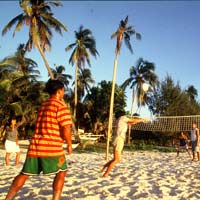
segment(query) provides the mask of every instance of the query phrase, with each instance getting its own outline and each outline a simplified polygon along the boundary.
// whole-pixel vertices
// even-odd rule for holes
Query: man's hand
[[[72,145],[67,145],[68,156],[69,155],[72,153]]]
[[[145,123],[149,122],[151,120],[147,118],[142,118],[142,121]]]

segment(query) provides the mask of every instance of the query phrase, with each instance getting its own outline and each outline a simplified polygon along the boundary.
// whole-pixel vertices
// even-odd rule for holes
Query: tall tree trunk
[[[118,61],[118,54],[115,55],[114,66],[113,72],[112,87],[111,95],[110,104],[109,116],[108,127],[107,138],[106,153],[106,160],[108,160],[109,150],[109,144],[110,138],[112,134],[112,129],[113,115],[114,99],[115,88],[116,78],[117,65]]]
[[[54,80],[54,76],[49,65],[45,56],[44,52],[38,43],[38,42],[34,45],[36,45],[41,55],[47,69],[48,73],[48,74],[52,80],[53,78]]]
[[[75,75],[75,82],[74,97],[74,113],[75,125],[76,123],[76,116],[77,112],[76,114],[77,110],[77,98],[78,100],[77,88],[78,74],[78,65],[76,62]]]
[[[133,109],[136,98],[136,94],[137,94],[135,90],[135,94],[133,91],[132,99],[131,108],[131,112],[130,113],[132,118],[133,113]],[[129,125],[128,128],[128,135],[127,144],[130,145],[130,141],[131,129],[131,125]]]

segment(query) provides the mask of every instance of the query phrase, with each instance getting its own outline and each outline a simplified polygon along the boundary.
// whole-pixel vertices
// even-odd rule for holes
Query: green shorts
[[[28,175],[39,175],[40,173],[47,174],[55,174],[59,172],[60,171],[66,171],[67,169],[67,165],[66,160],[64,154],[63,156],[55,157],[39,158],[41,157],[27,157],[26,159],[21,173]]]

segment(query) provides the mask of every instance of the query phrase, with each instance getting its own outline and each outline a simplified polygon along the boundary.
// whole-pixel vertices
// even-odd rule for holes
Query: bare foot
[[[108,174],[104,174],[103,177],[108,177]]]

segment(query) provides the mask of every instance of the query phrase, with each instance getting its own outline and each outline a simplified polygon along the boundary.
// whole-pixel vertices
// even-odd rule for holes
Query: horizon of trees
[[[79,29],[75,34],[75,42],[66,47],[66,51],[75,47],[71,55],[69,62],[76,65],[76,70],[74,80],[72,75],[64,73],[65,67],[59,64],[50,69],[47,67],[50,77],[56,78],[61,80],[65,83],[66,89],[65,100],[70,105],[71,113],[76,113],[73,119],[76,123],[77,128],[83,128],[87,131],[91,131],[95,133],[103,132],[107,135],[111,94],[114,91],[114,103],[112,115],[119,110],[125,110],[127,98],[126,95],[126,89],[129,85],[133,92],[133,97],[132,102],[137,101],[138,111],[142,106],[147,105],[150,112],[154,115],[194,115],[200,113],[200,104],[198,100],[198,94],[195,86],[189,85],[186,89],[182,89],[179,83],[175,83],[172,77],[167,74],[164,80],[159,81],[159,77],[156,75],[154,63],[147,61],[140,57],[135,67],[130,65],[130,75],[120,86],[112,81],[103,80],[95,86],[90,69],[84,66],[86,61],[91,68],[89,53],[95,57],[99,54],[96,46],[96,42],[91,30],[83,29],[82,24]],[[28,50],[34,45],[38,48],[46,65],[44,52],[50,45],[50,38],[47,37],[49,31],[48,27],[42,27],[43,33],[43,37],[40,33],[36,38],[37,33],[34,18],[31,14],[38,7],[38,2],[43,5],[43,9],[48,13],[48,1],[40,0],[42,1],[26,1],[22,0],[20,5],[26,12],[14,21],[10,21],[7,26],[3,28],[3,35],[13,25],[18,22],[15,31],[19,30],[24,20],[33,20],[33,25],[29,28],[36,34],[30,35],[29,41],[25,44],[20,44],[13,56],[8,56],[0,60],[0,110],[1,128],[0,137],[2,136],[7,121],[10,115],[14,113],[19,116],[23,122],[21,126],[21,136],[25,138],[30,137],[34,128],[34,124],[37,114],[37,110],[43,100],[49,96],[44,92],[45,82],[39,81],[40,73],[37,64],[37,62],[27,57]],[[117,35],[120,31],[120,27],[124,28],[128,21],[128,17],[120,22],[119,30],[112,35],[112,37],[121,36],[121,39],[117,37],[117,44],[115,54],[117,58],[120,51],[122,39],[121,33]],[[47,21],[50,23],[49,27],[55,28],[56,23],[59,27],[58,32],[66,28],[63,24],[51,17]],[[143,91],[142,83],[148,83],[150,88],[146,91]],[[140,38],[141,36],[128,27],[127,27],[130,34],[135,34]],[[130,35],[125,35],[126,39],[130,42]],[[133,115],[132,110],[127,112],[128,115]],[[127,43],[128,47],[132,50],[130,43]],[[41,23],[41,17],[38,23],[37,25]]]

